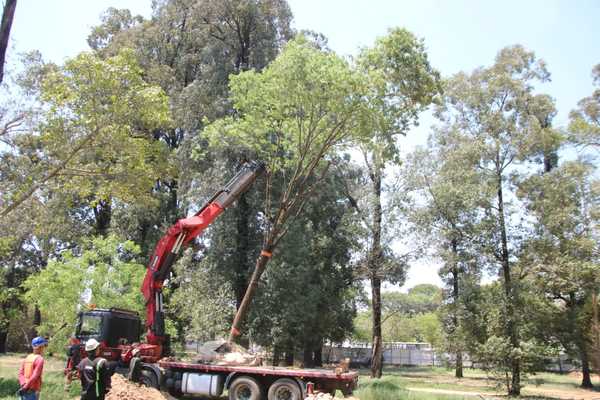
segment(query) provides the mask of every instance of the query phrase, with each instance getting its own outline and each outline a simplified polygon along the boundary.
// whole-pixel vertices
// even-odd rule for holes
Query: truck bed
[[[234,366],[184,362],[162,360],[158,363],[161,368],[195,370],[202,372],[213,372],[229,373],[234,372],[265,376],[292,377],[303,379],[309,378],[313,378],[321,380],[348,381],[355,381],[358,377],[358,372],[353,371],[337,374],[333,371],[326,369],[301,369],[281,367],[249,366]]]

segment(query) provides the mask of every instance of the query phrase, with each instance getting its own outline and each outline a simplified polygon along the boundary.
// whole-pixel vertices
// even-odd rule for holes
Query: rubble
[[[217,340],[204,343],[198,350],[196,359],[194,361],[198,363],[212,363],[218,365],[222,365],[235,366],[239,365],[250,366],[258,366],[262,365],[262,357],[259,355],[250,353],[244,348],[234,343],[230,343],[224,340]]]
[[[105,398],[105,400],[169,400],[173,398],[159,391],[159,390],[130,382],[126,378],[119,374],[114,374],[112,377],[111,389]]]
[[[321,392],[317,393],[316,393],[308,395],[309,396],[304,399],[306,400],[334,400],[334,396],[328,393],[324,393]]]

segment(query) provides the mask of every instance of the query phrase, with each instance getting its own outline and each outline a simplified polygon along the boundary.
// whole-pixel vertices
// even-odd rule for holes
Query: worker
[[[106,394],[110,389],[111,375],[107,360],[100,356],[100,344],[96,339],[90,338],[85,345],[85,350],[88,356],[79,363],[78,367],[82,388],[81,400],[104,400]]]
[[[21,400],[38,400],[40,397],[40,393],[42,385],[42,375],[44,363],[43,353],[48,343],[45,338],[37,336],[31,342],[33,352],[26,357],[20,368],[18,377],[20,386],[20,388],[17,393],[20,396]]]

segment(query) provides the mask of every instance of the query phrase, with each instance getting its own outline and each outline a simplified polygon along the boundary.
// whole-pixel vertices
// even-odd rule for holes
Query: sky
[[[500,1],[448,0],[288,0],[294,17],[294,26],[298,29],[308,29],[322,33],[328,38],[330,47],[341,55],[353,55],[361,47],[370,46],[377,37],[385,35],[388,29],[397,26],[406,28],[424,40],[432,65],[445,76],[492,64],[496,53],[505,46],[521,44],[546,61],[551,74],[551,81],[537,88],[539,92],[548,93],[555,99],[558,112],[554,125],[565,126],[568,122],[568,114],[580,99],[592,93],[591,69],[600,62],[600,1],[594,0],[559,1],[555,0]],[[38,49],[46,59],[59,62],[87,49],[86,39],[91,27],[99,23],[101,12],[109,7],[128,8],[134,13],[148,18],[151,14],[151,0],[18,0],[11,38],[12,52],[6,57],[11,58],[15,53]],[[404,289],[420,283],[441,284],[435,261],[427,260],[412,264]],[[425,113],[419,127],[412,130],[404,140],[403,146],[407,150],[424,143],[433,120]]]

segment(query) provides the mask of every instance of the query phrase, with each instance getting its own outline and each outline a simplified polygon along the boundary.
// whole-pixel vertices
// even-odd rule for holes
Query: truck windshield
[[[84,336],[99,335],[101,334],[102,317],[97,315],[87,315],[85,314],[81,316],[81,321],[78,334]]]

